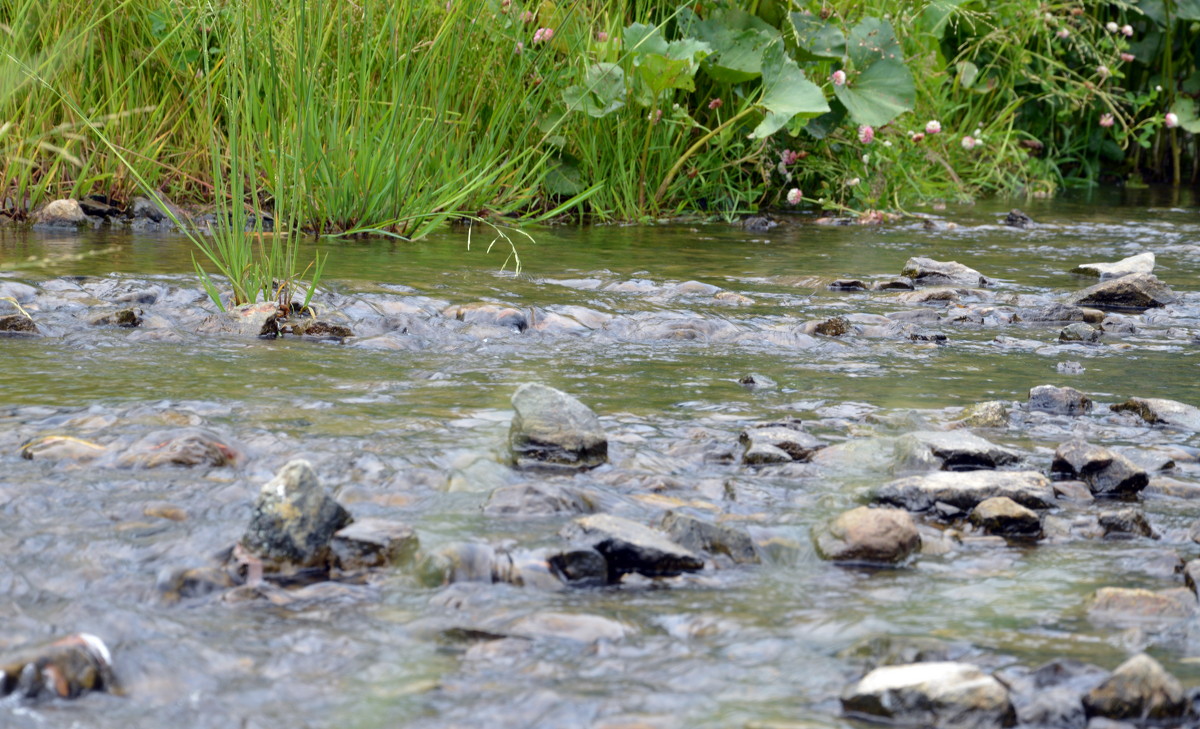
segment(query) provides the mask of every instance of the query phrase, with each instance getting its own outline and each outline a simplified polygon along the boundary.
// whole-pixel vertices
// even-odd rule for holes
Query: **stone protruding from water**
[[[896,443],[895,450],[898,467],[907,470],[923,470],[966,471],[984,469],[993,469],[1019,462],[1022,456],[1018,451],[994,444],[967,431],[958,430],[954,431],[918,431],[901,436]]]
[[[1113,412],[1133,412],[1149,423],[1164,425],[1190,431],[1200,431],[1200,408],[1173,400],[1153,398],[1140,398],[1134,397],[1125,402],[1111,406]]]
[[[820,556],[824,559],[836,562],[897,564],[906,560],[920,548],[921,539],[914,520],[906,510],[891,508],[871,508],[863,506],[844,512],[835,518],[826,528],[815,533],[814,544]]]
[[[1020,229],[1026,229],[1034,225],[1034,222],[1030,216],[1022,211],[1014,208],[1006,216],[1004,220],[1004,225]]]
[[[329,563],[331,543],[335,534],[353,521],[350,515],[322,486],[310,463],[304,460],[293,460],[282,467],[276,476],[262,487],[255,505],[249,526],[241,541],[242,546],[262,560],[265,571],[284,571],[294,568],[323,567]]]
[[[45,645],[23,649],[0,656],[0,697],[13,695],[29,701],[43,697],[76,698],[89,691],[120,692],[113,674],[111,653],[99,637],[85,633],[77,633]]]
[[[1041,535],[1041,517],[1033,510],[1023,506],[1006,497],[993,497],[982,502],[973,509],[969,518],[972,523],[990,534],[1007,537],[1030,539],[1035,539]]]
[[[1031,471],[1000,471],[980,470],[959,473],[939,472],[897,479],[882,486],[876,492],[874,498],[877,502],[898,506],[916,512],[926,511],[939,502],[964,510],[970,510],[986,499],[1003,496],[1029,508],[1044,509],[1054,505],[1055,497],[1051,482],[1042,473]]]
[[[279,336],[279,320],[280,308],[275,301],[241,305],[225,312],[208,317],[198,326],[198,331],[203,334],[223,334],[246,337],[252,337],[273,339]]]
[[[1013,726],[1016,722],[1016,714],[1007,689],[1000,681],[971,664],[956,662],[929,662],[875,668],[842,695],[841,703],[846,714],[876,721],[883,721],[895,726],[946,729],[984,729]]]
[[[1147,472],[1119,453],[1078,440],[1072,440],[1061,444],[1056,450],[1051,467],[1052,474],[1063,479],[1076,479],[1086,482],[1093,495],[1123,497],[1132,496],[1146,487],[1150,481]]]
[[[750,465],[791,461],[802,462],[810,461],[816,451],[827,446],[827,443],[801,429],[798,425],[782,423],[748,428],[739,435],[739,441],[746,449],[743,455],[743,463]]]
[[[519,467],[551,467],[585,469],[595,467],[607,462],[608,444],[607,438],[595,413],[573,396],[540,384],[528,383],[520,386],[511,398],[515,413],[510,428],[509,441],[514,462]]]
[[[721,524],[717,524],[675,512],[668,512],[664,518],[661,527],[676,543],[693,551],[703,551],[712,554],[724,554],[736,563],[758,563],[760,559],[754,543],[749,534],[743,530]]]
[[[697,571],[703,568],[703,560],[691,551],[671,540],[661,532],[630,520],[606,514],[598,514],[578,518],[567,524],[560,532],[561,536],[571,541],[588,545],[607,559],[610,582],[616,582],[625,574],[635,572],[649,577],[678,575],[683,572]]]
[[[413,529],[405,524],[378,519],[369,518],[358,520],[339,530],[333,536],[330,547],[335,564],[343,570],[354,570],[398,564],[412,559],[417,552],[419,541]]]
[[[90,224],[87,216],[79,202],[73,199],[58,199],[48,203],[34,215],[34,230],[52,230],[75,229]]]
[[[1029,390],[1028,403],[1029,410],[1054,414],[1075,416],[1085,414],[1091,410],[1093,406],[1091,399],[1075,388],[1049,385],[1040,385]]]
[[[1090,717],[1102,717],[1118,720],[1159,721],[1178,718],[1184,715],[1187,705],[1183,688],[1180,682],[1151,657],[1143,653],[1132,657],[1118,667],[1108,679],[1084,696],[1083,701],[1086,714]]]
[[[1080,265],[1071,271],[1073,273],[1100,277],[1102,279],[1118,278],[1123,276],[1140,273],[1148,274],[1153,272],[1156,264],[1155,254],[1151,252],[1145,252],[1116,262],[1089,263]]]
[[[1164,628],[1193,617],[1197,610],[1197,599],[1192,591],[1184,587],[1155,591],[1138,588],[1102,587],[1092,596],[1087,606],[1087,616],[1093,623],[1122,628],[1134,627],[1143,629],[1159,627]]]
[[[910,278],[915,284],[927,286],[960,286],[975,287],[990,285],[990,281],[976,270],[955,261],[945,262],[923,257],[911,257],[906,263],[900,275]]]
[[[1151,273],[1137,273],[1101,282],[1069,296],[1066,303],[1078,306],[1096,307],[1102,309],[1121,309],[1144,310],[1150,308],[1162,307],[1174,302],[1177,298],[1170,288]]]
[[[27,335],[34,335],[39,333],[37,326],[33,319],[23,314],[12,314],[10,315],[0,316],[0,335],[14,335],[18,336]]]

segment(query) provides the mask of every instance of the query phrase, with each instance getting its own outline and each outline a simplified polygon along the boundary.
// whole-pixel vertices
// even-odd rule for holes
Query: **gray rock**
[[[15,281],[0,280],[0,300],[5,299],[13,299],[19,304],[26,304],[31,302],[36,298],[37,290],[34,286]],[[6,301],[3,305],[10,306],[12,302]]]
[[[1005,496],[1029,508],[1044,509],[1054,505],[1054,492],[1050,481],[1040,473],[1032,471],[999,471],[982,470],[966,472],[940,472],[898,479],[878,488],[874,497],[878,502],[899,506],[914,512],[927,511],[939,501],[963,510],[969,510],[988,498]]]
[[[584,469],[598,466],[607,461],[608,441],[595,413],[574,397],[544,385],[528,383],[519,387],[511,398],[515,413],[511,424],[509,438],[512,455],[517,466],[536,466]]]
[[[728,526],[713,523],[675,512],[668,512],[664,517],[661,527],[673,541],[690,550],[726,555],[736,563],[757,563],[761,560],[753,541],[746,531]]]
[[[789,424],[775,424],[745,429],[739,436],[739,442],[748,449],[743,459],[744,463],[776,462],[774,451],[760,449],[761,445],[784,451],[788,455],[788,460],[806,462],[811,460],[815,452],[827,446],[827,443],[797,427]],[[752,459],[750,451],[759,449]]]
[[[201,334],[221,334],[272,339],[279,336],[279,318],[281,311],[277,303],[273,301],[242,305],[204,319],[198,328]]]
[[[1007,426],[1009,417],[1008,407],[1006,403],[1001,401],[985,401],[964,408],[961,412],[957,424],[967,427],[999,428]]]
[[[1098,589],[1087,605],[1087,617],[1094,623],[1122,628],[1129,627],[1168,627],[1195,616],[1198,598],[1187,588],[1174,588],[1158,591],[1134,588],[1106,587]]]
[[[912,279],[903,276],[898,278],[884,281],[878,281],[872,284],[872,290],[895,290],[910,291],[914,289],[914,284]]]
[[[1078,440],[1071,440],[1057,447],[1050,471],[1057,476],[1068,479],[1078,479],[1086,482],[1093,494],[1107,496],[1130,496],[1144,489],[1149,483],[1148,473],[1118,453]]]
[[[1062,374],[1067,374],[1074,375],[1083,373],[1087,370],[1082,364],[1076,361],[1067,360],[1056,364],[1056,371]]]
[[[915,284],[927,286],[960,286],[971,287],[986,286],[992,283],[976,270],[954,261],[944,262],[922,257],[912,257],[906,263],[900,275],[911,278]]]
[[[971,522],[988,533],[1001,536],[1025,538],[1036,538],[1041,535],[1041,521],[1038,514],[1006,497],[994,497],[983,501],[974,508],[969,516]]]
[[[969,646],[950,643],[941,639],[925,636],[885,635],[867,636],[838,653],[838,657],[863,665],[868,670],[882,666],[899,665],[915,663],[940,662],[956,660],[969,651]]]
[[[1079,307],[1055,303],[1036,309],[1019,309],[1016,315],[1020,321],[1031,322],[1083,322],[1085,318],[1084,310]]]
[[[1132,274],[1141,273],[1149,274],[1154,270],[1156,263],[1155,253],[1151,252],[1146,252],[1114,262],[1082,264],[1071,271],[1074,273],[1101,277],[1101,279],[1116,278]]]
[[[417,562],[416,573],[419,581],[426,586],[434,587],[463,582],[482,582],[489,583],[505,581],[505,575],[511,571],[511,562],[507,559],[499,559],[497,550],[489,545],[477,542],[461,542],[445,546],[434,552],[426,554]]]
[[[1021,229],[1026,229],[1035,225],[1030,216],[1018,209],[1013,209],[1005,216],[1004,223],[1006,226]]]
[[[335,563],[343,570],[353,570],[391,565],[406,562],[414,557],[419,546],[419,541],[413,529],[405,524],[378,519],[361,519],[339,530],[333,535],[330,546]]]
[[[292,568],[321,567],[327,565],[330,554],[330,545],[335,533],[353,522],[350,515],[321,485],[311,465],[305,460],[293,460],[281,468],[275,478],[263,485],[256,501],[249,526],[241,541],[245,548],[263,560],[265,571],[280,571]]]
[[[742,464],[753,466],[789,463],[793,461],[792,456],[782,449],[766,443],[757,443],[747,448],[743,455]]]
[[[1062,415],[1082,415],[1092,410],[1092,401],[1085,395],[1076,389],[1068,387],[1058,387],[1050,385],[1043,385],[1032,388],[1029,392],[1028,406],[1030,410]]]
[[[1200,431],[1200,408],[1173,400],[1152,398],[1140,398],[1134,397],[1123,403],[1111,406],[1113,412],[1134,412],[1148,423],[1165,425],[1171,427],[1193,431]]]
[[[1200,559],[1194,559],[1189,561],[1184,565],[1183,572],[1185,583],[1192,592],[1200,598]]]
[[[71,199],[58,199],[50,202],[34,215],[34,230],[73,229],[91,224],[78,201]]]
[[[818,554],[824,559],[837,562],[894,564],[902,562],[918,550],[921,544],[921,538],[912,516],[902,509],[884,508],[870,508],[863,506],[844,512],[838,516],[824,529],[816,531],[814,541]]]
[[[1082,322],[1077,322],[1068,325],[1060,330],[1058,338],[1060,342],[1079,342],[1090,343],[1099,342],[1103,332],[1089,324]]]
[[[1098,516],[1098,523],[1104,530],[1104,537],[1123,538],[1144,537],[1153,538],[1155,534],[1145,515],[1139,510],[1134,508],[1126,508],[1117,510],[1102,511]]]
[[[922,470],[933,468],[946,471],[965,471],[996,468],[1021,461],[1020,453],[1012,449],[996,445],[969,432],[956,430],[952,431],[919,431],[901,436],[896,443],[896,458],[899,468],[918,467]]]
[[[129,207],[128,213],[131,218],[144,220],[161,225],[161,230],[170,230],[176,227],[174,220],[178,220],[181,223],[186,223],[187,217],[184,211],[169,200],[159,194],[157,202],[146,197],[139,196],[134,198]]]
[[[521,516],[544,516],[563,513],[582,514],[591,513],[596,510],[596,503],[593,497],[573,487],[541,482],[516,484],[499,488],[493,491],[484,507],[484,513],[490,515]]]
[[[529,326],[528,318],[525,313],[517,309],[504,305],[481,302],[462,305],[451,306],[442,312],[444,316],[468,323],[475,324],[482,324],[514,329],[519,332],[524,332]]]
[[[1087,693],[1083,700],[1085,711],[1089,717],[1103,717],[1112,719],[1161,720],[1182,717],[1187,709],[1183,687],[1177,679],[1171,675],[1154,659],[1143,653],[1131,658],[1114,670],[1113,674],[1099,686]]]
[[[583,547],[567,547],[558,549],[548,548],[530,550],[496,551],[492,579],[497,582],[504,582],[518,586],[549,590],[602,586],[608,582],[608,568],[606,559],[594,549]]]
[[[841,701],[845,714],[875,721],[884,721],[896,726],[942,729],[985,729],[1014,726],[1016,719],[1015,710],[1010,700],[1009,691],[1000,681],[971,664],[952,662],[934,662],[881,667],[873,670],[843,694]]]
[[[1170,289],[1152,274],[1138,273],[1119,278],[1108,280],[1087,288],[1068,297],[1067,303],[1079,306],[1087,306],[1103,309],[1127,309],[1140,310],[1165,306],[1175,301],[1177,297]]]
[[[697,571],[703,568],[703,561],[691,551],[671,540],[663,533],[627,519],[605,514],[576,518],[560,531],[560,535],[569,540],[590,546],[606,558],[610,582],[617,582],[623,575],[634,572],[650,577],[676,575],[686,571]]]
[[[91,318],[89,323],[94,326],[115,326],[125,328],[135,328],[141,325],[142,321],[142,309],[127,308],[95,315]]]
[[[1083,729],[1088,722],[1082,704],[1083,695],[1103,682],[1111,674],[1100,667],[1073,660],[1056,660],[1033,669],[1017,666],[1004,669],[996,675],[1009,688],[1012,701],[1016,709],[1019,724],[1046,729]]]

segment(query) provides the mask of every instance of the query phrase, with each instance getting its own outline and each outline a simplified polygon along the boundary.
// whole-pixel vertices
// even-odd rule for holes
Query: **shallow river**
[[[1137,500],[1160,539],[1061,538],[1008,546],[968,539],[943,554],[925,553],[899,569],[845,568],[818,559],[808,533],[900,473],[892,456],[898,434],[946,427],[966,405],[994,399],[1008,403],[1008,425],[974,432],[1024,453],[1028,468],[1047,472],[1054,449],[1073,433],[1096,443],[1178,455],[1165,477],[1200,490],[1200,435],[1136,424],[1105,407],[1136,395],[1200,404],[1200,219],[1192,202],[1132,194],[1027,206],[1038,226],[1022,231],[1001,224],[1007,208],[987,204],[937,213],[958,228],[928,232],[918,221],[874,228],[791,225],[758,234],[723,225],[538,229],[520,248],[522,271],[502,270],[506,248],[458,229],[417,245],[375,240],[319,245],[330,254],[320,306],[339,309],[359,335],[342,344],[286,338],[270,341],[197,334],[190,323],[212,312],[197,284],[187,241],[173,236],[0,234],[0,270],[33,257],[48,261],[0,275],[39,289],[30,309],[46,336],[0,339],[0,651],[85,630],[107,642],[124,692],[28,705],[0,704],[0,727],[635,727],[846,726],[837,698],[865,669],[855,647],[880,636],[938,638],[949,653],[992,670],[1066,657],[1111,668],[1144,648],[1188,686],[1200,685],[1200,621],[1119,628],[1088,619],[1087,600],[1099,587],[1182,587],[1173,559],[1200,556],[1188,533],[1199,502],[1158,494]],[[745,528],[759,543],[763,564],[738,566],[718,559],[693,576],[629,580],[619,587],[554,591],[474,582],[427,588],[405,567],[375,572],[365,583],[280,605],[210,596],[165,604],[155,582],[172,568],[200,566],[242,536],[258,489],[286,461],[303,456],[353,516],[399,520],[414,527],[426,552],[460,540],[519,546],[551,545],[572,513],[526,518],[488,515],[483,508],[494,489],[541,479],[591,492],[603,510],[653,525],[670,509]],[[1007,324],[987,312],[1052,303],[1096,281],[1068,272],[1080,263],[1115,260],[1147,251],[1157,254],[1156,275],[1182,297],[1181,305],[1126,315],[1132,331],[1108,333],[1096,344],[1058,343],[1060,324]],[[571,477],[524,473],[509,468],[506,445],[514,389],[536,381],[573,394],[598,414],[610,440],[609,465]],[[66,435],[106,445],[185,425],[214,432],[244,454],[232,468],[131,468],[20,457],[22,444],[45,435]],[[904,303],[897,291],[832,291],[830,281],[894,279],[912,255],[964,262],[995,281],[983,297],[941,305]],[[740,465],[742,429],[791,416],[842,451],[842,457],[758,469]],[[936,311],[919,328],[947,336],[941,343],[900,336],[803,337],[795,333],[805,321],[916,309]],[[524,330],[446,318],[442,309],[476,301],[560,314],[572,325]],[[1027,411],[1028,390],[1042,384],[1075,386],[1097,403],[1092,413],[1074,418]],[[167,323],[154,330],[87,326],[94,311],[131,302]],[[604,618],[577,633],[562,630],[561,614]],[[1083,372],[1058,371],[1069,360]]]

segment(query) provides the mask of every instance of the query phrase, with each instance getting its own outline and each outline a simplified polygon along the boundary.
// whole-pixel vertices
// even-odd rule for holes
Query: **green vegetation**
[[[0,186],[7,214],[22,217],[49,199],[101,193],[123,201],[142,190],[216,212],[215,237],[198,239],[199,263],[230,279],[234,302],[273,298],[290,303],[299,278],[319,276],[321,261],[301,264],[290,242],[299,231],[330,235],[386,234],[415,239],[448,222],[465,219],[497,225],[578,213],[590,220],[640,220],[679,215],[726,217],[791,204],[840,210],[901,209],[918,203],[993,194],[1048,195],[1067,185],[1188,179],[1197,176],[1200,78],[1196,65],[1200,3],[1189,0],[1038,2],[1031,0],[924,0],[917,2],[782,0],[698,0],[677,6],[648,0],[421,0],[401,3],[308,3],[292,0],[199,3],[158,0],[0,0]],[[275,236],[264,236],[263,220],[273,220]]]

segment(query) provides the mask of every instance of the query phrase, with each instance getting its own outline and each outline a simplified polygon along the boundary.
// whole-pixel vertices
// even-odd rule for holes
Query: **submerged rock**
[[[994,497],[983,501],[974,508],[969,516],[971,522],[988,533],[1001,536],[1025,538],[1035,538],[1041,535],[1041,521],[1039,515],[1034,511],[1021,505],[1006,497]]]
[[[1177,298],[1175,294],[1153,274],[1138,273],[1105,281],[1087,288],[1068,297],[1068,303],[1079,306],[1088,306],[1104,309],[1125,309],[1142,310],[1150,308],[1162,307],[1174,302]]]
[[[1074,660],[1055,660],[1033,669],[1018,666],[1005,669],[996,675],[1010,688],[1010,696],[1016,709],[1019,724],[1046,729],[1084,729],[1087,721],[1082,701],[1084,695],[1109,677],[1109,672],[1097,666]]]
[[[1200,408],[1173,400],[1152,398],[1140,398],[1134,397],[1125,402],[1111,406],[1113,412],[1133,412],[1150,424],[1159,424],[1191,431],[1200,431]]]
[[[450,306],[442,312],[444,316],[462,321],[469,324],[482,324],[513,329],[518,332],[524,332],[529,326],[528,318],[525,313],[517,309],[503,305],[483,302]]]
[[[310,463],[303,460],[293,460],[281,468],[275,478],[263,485],[256,502],[249,526],[240,543],[262,561],[266,571],[279,571],[293,568],[322,567],[328,564],[331,543],[335,534],[353,521],[350,515],[322,486]]]
[[[1098,624],[1126,627],[1136,626],[1165,627],[1191,617],[1196,614],[1197,598],[1188,588],[1173,588],[1156,592],[1144,589],[1115,587],[1103,587],[1092,596],[1087,608],[1088,618]]]
[[[974,287],[990,285],[990,281],[977,271],[967,266],[954,261],[945,262],[923,257],[912,257],[906,263],[900,275],[910,278],[916,284],[927,286],[957,286]]]
[[[142,309],[127,308],[111,312],[95,315],[90,320],[90,324],[94,326],[116,326],[124,328],[135,328],[141,325],[142,321]]]
[[[743,463],[756,465],[766,463],[786,462],[790,461],[807,462],[811,460],[815,452],[827,446],[826,442],[806,432],[796,425],[784,423],[747,428],[739,436],[739,441],[746,449],[743,458]]]
[[[200,428],[186,428],[177,430],[155,431],[139,439],[115,457],[114,466],[125,468],[153,468],[165,466],[176,466],[189,467],[204,466],[219,467],[236,464],[240,459],[240,454],[236,448],[215,433]]]
[[[1067,479],[1078,479],[1087,483],[1092,493],[1098,496],[1130,496],[1144,489],[1150,483],[1147,472],[1134,464],[1129,459],[1118,453],[1076,439],[1061,444],[1056,450],[1050,471],[1057,476]]]
[[[586,514],[596,511],[596,504],[593,497],[572,487],[542,482],[522,483],[498,488],[493,491],[484,507],[484,513],[491,515],[524,516],[544,516],[562,513]]]
[[[841,703],[846,714],[876,721],[885,721],[895,726],[946,729],[982,729],[1014,726],[1016,714],[1007,689],[1000,681],[971,664],[952,662],[931,662],[875,668],[842,695]]]
[[[419,546],[419,541],[413,529],[405,524],[378,519],[360,519],[339,530],[333,535],[330,546],[335,564],[344,570],[353,570],[397,564],[412,559]]]
[[[758,563],[760,559],[755,545],[748,532],[725,525],[716,524],[675,512],[668,512],[664,517],[661,527],[673,541],[684,547],[693,551],[703,551],[712,554],[724,554],[736,563]]]
[[[1183,687],[1177,679],[1166,671],[1156,660],[1143,653],[1131,658],[1114,670],[1113,674],[1099,686],[1087,693],[1083,700],[1085,711],[1089,717],[1103,717],[1120,720],[1158,721],[1182,717],[1188,708]]]
[[[599,552],[607,561],[609,582],[617,582],[625,574],[636,572],[648,577],[677,575],[686,571],[697,571],[703,568],[703,561],[691,551],[671,540],[663,533],[630,520],[605,514],[576,518],[560,531],[560,535],[569,540],[587,545]]]
[[[1029,508],[1042,509],[1053,507],[1055,497],[1051,482],[1041,473],[1031,471],[1000,471],[981,470],[957,473],[940,472],[898,479],[878,488],[874,497],[877,502],[895,505],[915,512],[926,511],[939,502],[967,511],[988,498],[1003,496]]]
[[[1050,385],[1041,385],[1033,388],[1029,391],[1028,406],[1030,410],[1062,415],[1081,415],[1091,411],[1092,405],[1091,399],[1076,389],[1069,387],[1058,387]]]
[[[28,701],[42,697],[76,698],[89,691],[105,691],[120,693],[113,673],[111,653],[100,638],[86,633],[77,633],[45,645],[22,649],[0,656],[0,698],[11,694]]]
[[[528,383],[519,387],[511,398],[515,413],[510,428],[509,438],[512,455],[517,466],[542,466],[587,469],[607,462],[608,440],[595,413],[572,396],[544,385]]]
[[[1132,274],[1141,273],[1149,274],[1154,270],[1156,263],[1155,253],[1151,252],[1146,252],[1114,262],[1081,264],[1071,271],[1074,273],[1101,277],[1101,279],[1116,278]]]
[[[814,543],[819,554],[824,559],[837,562],[895,564],[904,561],[920,548],[921,539],[913,518],[906,510],[890,508],[871,508],[863,506],[844,512],[838,516],[824,529],[817,531],[814,536]]]
[[[984,469],[993,469],[1021,461],[1020,453],[1012,449],[996,445],[967,431],[951,431],[919,431],[901,436],[896,442],[896,455],[898,467],[903,470],[927,470],[931,468],[947,471],[966,471]]]
[[[242,305],[204,319],[197,330],[203,334],[221,334],[272,339],[279,336],[279,319],[281,311],[277,303],[272,301]]]

